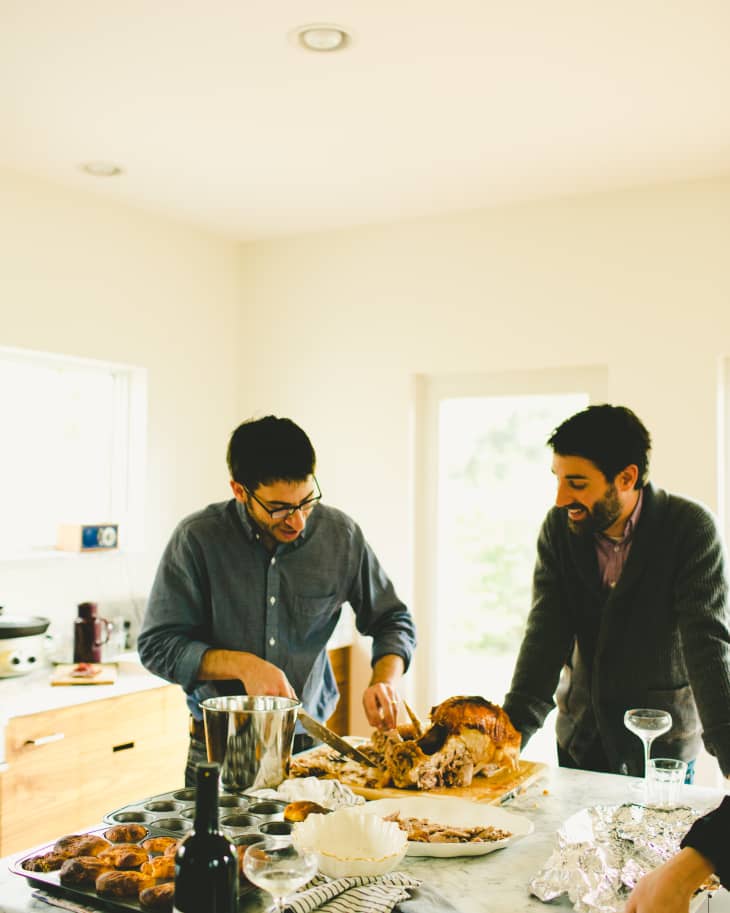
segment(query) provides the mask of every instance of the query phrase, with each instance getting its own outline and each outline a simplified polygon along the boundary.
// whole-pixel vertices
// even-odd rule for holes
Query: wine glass
[[[266,913],[282,913],[286,899],[294,892],[311,880],[317,870],[317,854],[295,848],[288,837],[269,837],[247,847],[243,859],[243,870],[246,877],[254,884],[272,895],[273,905]]]
[[[669,731],[672,725],[672,718],[670,713],[662,710],[643,708],[627,710],[624,715],[624,726],[642,740],[644,751],[644,783],[638,787],[646,798],[646,779],[648,775],[651,744],[657,737]]]

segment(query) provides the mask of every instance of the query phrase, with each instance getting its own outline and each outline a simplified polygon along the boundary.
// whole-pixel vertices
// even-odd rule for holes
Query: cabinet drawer
[[[98,822],[110,809],[183,784],[188,741],[187,726],[188,713],[181,688],[171,685],[133,694],[99,700],[87,704],[11,719],[6,726],[6,771],[0,775],[0,855],[18,851]]]

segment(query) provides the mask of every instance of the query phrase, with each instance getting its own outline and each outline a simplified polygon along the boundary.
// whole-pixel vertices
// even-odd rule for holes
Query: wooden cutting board
[[[82,676],[72,674],[76,668],[76,664],[59,664],[55,669],[50,680],[50,685],[83,685],[106,684],[115,684],[117,677],[117,666],[112,664],[93,664],[94,675]]]
[[[519,760],[518,769],[514,771],[503,768],[490,777],[477,775],[469,786],[455,787],[438,787],[427,791],[390,787],[371,787],[362,785],[362,767],[355,762],[347,760],[336,773],[326,777],[339,780],[358,794],[369,800],[387,798],[413,797],[418,795],[463,798],[473,801],[497,804],[509,793],[519,788],[524,788],[542,777],[548,769],[545,763]],[[307,753],[308,760],[318,756],[331,756],[334,751],[326,746],[320,746]]]

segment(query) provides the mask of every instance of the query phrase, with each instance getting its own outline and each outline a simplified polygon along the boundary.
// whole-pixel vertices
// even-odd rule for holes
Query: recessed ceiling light
[[[111,162],[99,161],[90,161],[79,166],[82,171],[87,174],[96,177],[112,177],[120,175],[124,173],[121,167]]]
[[[318,52],[329,52],[344,49],[350,42],[351,38],[347,31],[340,26],[329,24],[318,23],[305,25],[296,30],[299,42],[305,49]]]

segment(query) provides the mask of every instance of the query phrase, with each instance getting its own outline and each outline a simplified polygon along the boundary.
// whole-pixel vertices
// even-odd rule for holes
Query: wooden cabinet
[[[7,768],[0,775],[0,857],[98,823],[108,811],[144,797],[182,786],[188,742],[188,715],[183,693],[176,684],[69,707],[10,719],[5,730]]]
[[[340,698],[334,713],[327,722],[328,727],[340,735],[350,734],[350,716],[349,712],[350,694],[350,653],[352,649],[348,646],[330,650],[329,656],[340,693]]]

